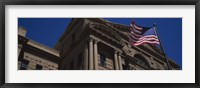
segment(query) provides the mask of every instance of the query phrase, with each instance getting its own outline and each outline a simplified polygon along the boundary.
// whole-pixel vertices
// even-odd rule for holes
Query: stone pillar
[[[115,70],[119,70],[118,59],[117,52],[115,50],[114,55],[114,60]]]
[[[21,45],[23,44],[18,44],[18,59],[20,54],[20,53],[23,46]]]
[[[119,67],[120,70],[123,70],[122,65],[121,57],[121,53],[118,54]]]
[[[36,63],[35,63],[31,61],[27,64],[27,68],[28,70],[32,70],[36,69]]]
[[[87,43],[84,53],[84,70],[88,70],[88,45]]]
[[[94,69],[97,70],[98,70],[98,50],[97,45],[98,41],[96,39],[94,42]]]
[[[93,39],[90,39],[89,44],[89,70],[93,70]]]

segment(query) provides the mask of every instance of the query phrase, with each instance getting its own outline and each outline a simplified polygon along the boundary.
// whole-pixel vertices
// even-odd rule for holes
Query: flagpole
[[[171,70],[172,69],[169,63],[169,60],[167,58],[165,53],[160,39],[159,36],[156,25],[154,22],[154,28],[158,37],[160,45],[160,47],[163,53],[165,59],[167,63],[168,70]]]

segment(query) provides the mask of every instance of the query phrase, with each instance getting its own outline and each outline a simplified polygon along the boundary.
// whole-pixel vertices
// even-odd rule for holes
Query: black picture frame
[[[60,88],[69,88],[83,87],[87,88],[89,87],[91,88],[96,87],[101,88],[103,87],[110,88],[108,87],[123,88],[123,87],[130,88],[136,87],[143,88],[149,87],[154,88],[200,88],[200,84],[199,75],[200,74],[199,69],[200,65],[199,64],[199,46],[200,24],[200,0],[1,0],[0,3],[0,11],[1,9],[0,16],[0,22],[1,20],[0,27],[0,47],[0,81],[0,86],[3,88],[24,88],[29,87],[36,88],[34,87],[41,88],[46,87],[51,88],[55,88],[53,87]],[[195,83],[119,83],[121,84],[113,83],[95,83],[91,84],[87,83],[85,84],[81,83],[77,84],[65,83],[54,83],[56,84],[48,83],[5,83],[5,75],[6,77],[5,70],[5,43],[5,6],[8,5],[195,5],[195,49]]]

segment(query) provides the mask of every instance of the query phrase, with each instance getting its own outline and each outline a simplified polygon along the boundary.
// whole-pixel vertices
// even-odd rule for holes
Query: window
[[[28,65],[29,61],[28,61],[24,59],[21,61],[20,71],[21,70],[26,70]]]
[[[100,54],[100,65],[104,67],[106,66],[106,61],[105,54],[101,53]]]
[[[144,57],[138,54],[137,53],[134,57],[134,62],[138,64],[143,67],[148,68],[149,68],[149,65],[147,61],[146,61]]]
[[[42,66],[37,64],[36,66],[36,70],[42,70]]]
[[[27,68],[27,64],[23,63],[21,63],[21,67],[20,70],[26,70]]]

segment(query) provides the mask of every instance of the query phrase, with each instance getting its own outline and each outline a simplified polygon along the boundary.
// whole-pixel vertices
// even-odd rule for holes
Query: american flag
[[[132,21],[130,27],[130,42],[132,46],[137,46],[148,43],[151,44],[159,44],[159,42],[155,29],[155,27],[143,27],[136,25],[134,21]]]

